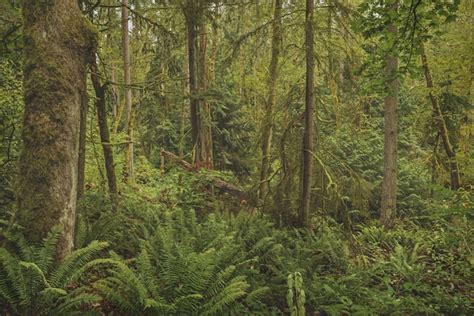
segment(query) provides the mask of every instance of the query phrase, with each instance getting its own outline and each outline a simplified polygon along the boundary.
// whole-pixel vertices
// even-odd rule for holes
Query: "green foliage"
[[[59,233],[53,230],[40,248],[28,246],[16,233],[13,208],[17,156],[19,151],[23,98],[19,1],[0,1],[0,179],[0,312],[4,314],[65,314],[95,312],[105,314],[144,315],[419,315],[473,315],[473,221],[474,197],[471,190],[474,177],[472,117],[471,69],[466,62],[472,58],[472,3],[455,1],[399,1],[398,15],[386,10],[394,0],[356,1],[358,10],[352,1],[320,1],[315,21],[317,73],[314,91],[318,106],[313,116],[318,136],[315,141],[311,228],[297,230],[290,227],[299,202],[299,177],[304,99],[304,1],[283,1],[282,51],[273,117],[270,193],[264,205],[248,205],[211,187],[210,177],[218,176],[232,183],[241,182],[251,189],[258,187],[262,113],[268,98],[268,69],[273,1],[202,1],[207,21],[208,88],[191,97],[187,91],[186,36],[182,7],[187,1],[133,1],[130,29],[135,118],[135,182],[131,185],[119,183],[120,199],[118,207],[110,206],[94,108],[89,107],[87,130],[86,192],[78,204],[75,243],[77,250],[56,267],[54,256]],[[383,168],[383,57],[390,52],[400,60],[397,218],[391,231],[378,226]],[[84,12],[100,28],[100,69],[108,85],[107,106],[120,109],[124,98],[120,46],[120,10],[109,1],[81,1]],[[170,150],[191,162],[189,97],[205,98],[211,107],[215,171],[184,172],[172,162],[161,162],[160,149]],[[417,57],[420,42],[424,40],[435,87],[432,92],[439,100],[458,159],[463,187],[459,192],[449,191],[449,164],[438,137]],[[117,175],[125,163],[123,120],[110,116]],[[398,39],[386,31],[387,23],[394,23],[398,30]],[[41,81],[34,86],[51,86],[54,82]],[[108,243],[109,257],[99,256]]]
[[[240,313],[251,310],[248,308],[261,304],[259,298],[269,289],[262,287],[251,288],[246,279],[250,260],[239,254],[239,249],[227,235],[223,234],[223,222],[216,222],[211,218],[208,223],[198,224],[192,213],[181,214],[179,211],[159,222],[154,235],[142,243],[141,251],[129,266],[117,260],[109,270],[109,276],[97,282],[94,286],[113,306],[113,310],[119,310],[125,313],[166,314],[190,314],[217,315],[226,314],[232,311]],[[208,237],[203,241],[202,237],[207,233]]]
[[[4,248],[0,248],[0,311],[4,313],[44,315],[59,314],[64,314],[78,311],[101,299],[96,295],[90,292],[85,285],[88,281],[86,277],[89,268],[99,263],[93,259],[109,244],[95,241],[84,247],[73,252],[59,264],[55,260],[57,243],[61,234],[60,230],[55,228],[48,235],[40,247],[29,246],[21,237],[15,242],[18,256]]]
[[[0,59],[0,218],[6,218],[5,213],[9,210],[11,205],[14,200],[13,185],[16,178],[16,161],[19,151],[21,124],[21,119],[23,111],[22,107],[23,105],[22,99],[23,89],[22,89],[20,65],[2,57]]]
[[[303,289],[303,279],[300,272],[295,273],[290,273],[288,276],[288,286],[287,299],[288,307],[292,316],[305,316],[305,293]]]

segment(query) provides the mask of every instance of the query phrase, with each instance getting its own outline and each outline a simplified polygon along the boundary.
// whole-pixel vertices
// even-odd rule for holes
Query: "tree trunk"
[[[213,167],[212,134],[211,117],[211,113],[209,104],[204,96],[208,89],[207,49],[207,45],[206,24],[204,16],[201,14],[199,21],[199,39],[198,62],[198,84],[200,97],[199,100],[199,131],[198,135],[199,141],[198,151],[197,151],[200,156],[199,160],[205,168],[212,169]]]
[[[397,153],[398,103],[399,81],[397,76],[398,62],[396,55],[389,51],[386,56],[385,74],[387,94],[384,100],[384,170],[382,188],[381,215],[381,223],[386,227],[391,227],[396,211],[397,177]],[[394,44],[398,32],[395,23],[390,23],[387,27],[387,31],[390,35]],[[388,7],[388,13],[395,11],[395,15],[398,8],[398,0],[394,0]]]
[[[303,150],[302,154],[303,158],[302,169],[301,173],[302,179],[302,185],[299,218],[299,226],[309,226],[309,216],[311,196],[312,173],[313,167],[312,163],[313,139],[313,124],[314,98],[314,32],[313,28],[314,0],[306,0],[305,42],[306,48],[306,80],[305,103],[305,108],[304,119],[305,125],[303,141]]]
[[[199,115],[198,111],[199,103],[196,95],[198,91],[197,80],[196,50],[197,44],[196,18],[197,10],[193,1],[192,0],[188,0],[184,12],[186,22],[188,49],[188,60],[189,82],[191,117],[192,143],[194,162],[199,162],[200,158],[198,151],[199,119]]]
[[[438,147],[440,135],[439,131],[436,136],[433,148],[433,150],[431,162],[431,182],[432,186],[436,185],[437,181],[437,168],[438,160],[437,162],[438,151]],[[430,197],[433,198],[434,196],[434,188],[431,188],[430,193]]]
[[[77,196],[78,201],[83,195],[84,190],[85,174],[86,150],[86,140],[87,120],[88,102],[87,89],[85,89],[81,96],[80,122],[79,140],[78,173]],[[85,88],[87,85],[87,78],[85,75],[83,84]]]
[[[112,123],[113,121],[112,126],[116,125],[113,123],[117,120],[118,116],[118,111],[120,107],[120,94],[119,87],[115,84],[114,84],[112,89],[113,93],[112,112],[112,119],[113,117]],[[111,78],[112,82],[116,83],[117,79],[115,69],[111,69]]]
[[[39,243],[45,238],[52,227],[58,225],[63,228],[57,251],[57,259],[61,260],[72,251],[73,247],[78,175],[79,137],[81,110],[81,97],[86,91],[84,79],[86,75],[87,58],[94,49],[96,40],[90,25],[82,15],[76,0],[52,0],[48,1],[24,0],[22,4],[24,35],[24,96],[25,108],[22,133],[23,147],[20,158],[17,196],[18,200],[18,218],[20,225],[27,228],[24,232],[26,239],[33,243]]]
[[[124,73],[125,95],[125,117],[126,131],[128,140],[125,173],[125,179],[128,181],[133,181],[134,177],[134,165],[133,156],[134,146],[133,141],[132,106],[132,92],[130,88],[131,81],[130,60],[130,54],[129,50],[130,46],[129,39],[129,17],[128,0],[122,0],[122,41],[123,61]]]
[[[106,87],[100,83],[100,77],[98,71],[97,63],[94,61],[91,65],[91,79],[96,96],[96,106],[98,118],[99,132],[103,150],[105,168],[108,183],[109,195],[112,203],[116,208],[118,201],[118,192],[114,161],[113,150],[110,141],[110,134],[107,121],[106,104]]]
[[[260,175],[259,198],[265,201],[269,188],[270,164],[273,124],[273,111],[276,101],[276,84],[278,76],[278,63],[280,54],[282,37],[281,15],[282,7],[282,0],[275,0],[274,9],[274,18],[272,26],[272,47],[271,58],[269,67],[268,88],[268,97],[265,106],[265,110],[262,128],[262,139],[261,143],[262,157]]]
[[[186,110],[188,103],[188,99],[185,97],[190,94],[189,85],[189,69],[188,56],[187,51],[188,53],[188,47],[186,43],[185,50],[183,62],[183,71],[184,75],[183,86],[183,95],[185,96],[181,105],[180,118],[180,130],[179,153],[179,157],[183,157],[184,155],[186,123]]]
[[[448,156],[450,169],[450,180],[452,190],[458,190],[460,186],[460,178],[458,166],[456,158],[456,154],[454,149],[450,141],[449,136],[448,129],[442,112],[437,98],[432,94],[433,87],[433,83],[423,43],[421,45],[421,55],[422,65],[424,72],[427,87],[429,90],[429,98],[431,102],[435,118],[435,123],[437,124],[446,154]]]

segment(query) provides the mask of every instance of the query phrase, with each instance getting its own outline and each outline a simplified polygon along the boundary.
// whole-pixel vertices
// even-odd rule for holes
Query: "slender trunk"
[[[276,84],[278,76],[278,65],[281,47],[282,35],[281,17],[282,5],[282,0],[275,0],[274,7],[274,18],[272,26],[272,47],[271,58],[269,67],[268,88],[268,97],[265,106],[265,110],[262,128],[262,138],[261,143],[262,157],[260,175],[259,198],[265,200],[269,190],[270,163],[273,127],[273,111],[276,101]]]
[[[211,114],[210,106],[204,95],[208,88],[208,81],[207,77],[208,73],[207,64],[207,46],[206,23],[203,15],[202,17],[201,15],[199,23],[199,38],[198,61],[198,84],[200,97],[199,100],[199,142],[198,140],[199,146],[198,154],[201,156],[200,160],[205,168],[212,169],[213,167],[212,137]]]
[[[112,110],[112,126],[114,126],[117,119],[118,111],[120,104],[120,92],[119,87],[114,83],[117,83],[117,78],[115,64],[111,70],[111,79],[114,84],[112,87],[113,97],[113,101],[111,102]],[[108,16],[109,21],[115,22],[117,19],[116,8],[109,7],[106,12]],[[106,46],[111,49],[114,45],[112,34],[113,29],[109,29],[106,33]],[[110,5],[112,4],[109,0],[106,4]]]
[[[431,184],[434,186],[437,182],[437,164],[438,148],[440,133],[438,132],[436,136],[435,142],[433,148],[433,154],[431,162],[432,166],[431,174]],[[433,187],[430,191],[430,195],[432,199],[434,196],[434,190]]]
[[[185,135],[186,109],[188,100],[185,96],[181,105],[180,129],[179,156],[182,157],[184,156]],[[185,51],[183,63],[183,68],[184,76],[185,80],[183,80],[183,95],[186,96],[190,94],[189,87],[189,72],[188,53],[187,55],[188,48],[186,44]]]
[[[209,69],[209,81],[214,82],[216,81],[216,74],[217,60],[219,45],[219,31],[218,22],[217,22],[219,18],[219,10],[218,3],[216,2],[214,10],[214,18],[215,22],[212,25],[212,43],[210,51],[211,57],[210,56]]]
[[[77,199],[79,200],[83,195],[84,191],[85,173],[86,151],[86,140],[87,120],[88,102],[87,89],[85,89],[81,96],[80,122],[79,137],[78,176],[77,191]],[[87,85],[87,77],[85,76],[83,80],[83,86],[86,87]]]
[[[122,41],[123,61],[124,73],[125,95],[125,123],[128,143],[127,150],[125,174],[125,179],[128,181],[133,181],[134,177],[133,147],[134,147],[133,141],[132,120],[132,92],[130,88],[131,80],[130,59],[130,55],[129,48],[130,50],[129,35],[129,17],[128,0],[122,0]]]
[[[112,119],[113,117],[112,123],[113,121],[112,126],[114,126],[116,121],[118,117],[118,110],[120,107],[120,94],[119,87],[115,84],[114,84],[112,89],[114,97],[114,99],[112,103]],[[116,73],[115,69],[112,69],[111,74],[111,76],[112,82],[116,83],[117,81]]]
[[[110,134],[107,121],[106,104],[106,87],[100,83],[100,78],[96,62],[91,64],[91,79],[96,96],[96,106],[98,118],[99,133],[103,151],[106,174],[108,183],[109,194],[113,205],[116,206],[118,202],[118,192],[114,161],[113,150],[110,141]]]
[[[53,226],[61,225],[61,236],[57,249],[57,260],[63,260],[73,249],[78,173],[79,139],[81,108],[81,96],[87,91],[83,81],[86,75],[87,57],[94,48],[96,40],[80,10],[76,0],[47,1],[24,0],[22,4],[24,41],[24,98],[25,106],[22,135],[23,146],[20,158],[17,192],[18,202],[18,220],[20,225],[27,228],[23,233],[30,243],[41,243]]]
[[[395,54],[388,52],[386,56],[385,76],[386,82],[387,94],[384,101],[384,170],[382,188],[381,215],[381,222],[385,227],[389,227],[393,224],[393,219],[396,213],[397,176],[397,165],[398,113],[398,103],[399,81],[397,76],[398,64],[398,60]],[[390,23],[387,27],[387,32],[391,33],[391,37],[395,42],[398,32],[395,23]],[[388,11],[397,13],[398,5],[398,0],[394,0],[389,6]]]
[[[448,129],[442,112],[437,98],[432,94],[433,87],[433,83],[423,43],[421,45],[421,55],[422,65],[424,72],[427,87],[429,90],[429,98],[431,102],[435,118],[435,123],[437,124],[446,154],[449,160],[450,171],[451,189],[454,190],[458,190],[460,186],[460,178],[458,166],[456,158],[456,153],[450,141],[449,136]]]
[[[314,0],[306,0],[305,42],[306,50],[306,76],[305,109],[304,119],[305,125],[302,156],[303,156],[302,173],[301,171],[302,180],[301,201],[299,215],[299,226],[309,226],[309,218],[311,195],[312,173],[313,168],[312,157],[314,135],[313,126],[314,96],[314,32],[313,28]]]
[[[336,134],[339,130],[340,122],[340,114],[338,92],[338,86],[336,81],[336,77],[334,72],[335,64],[335,59],[332,47],[330,47],[332,38],[332,32],[333,20],[332,11],[330,8],[328,11],[328,18],[327,22],[328,32],[328,41],[327,45],[328,61],[328,78],[329,86],[333,103],[334,110],[335,124],[335,128]],[[344,30],[342,27],[342,33]]]
[[[199,115],[198,111],[199,103],[196,95],[198,90],[197,81],[196,49],[197,43],[196,20],[196,11],[195,4],[190,0],[188,0],[187,6],[185,9],[186,26],[187,30],[188,54],[189,85],[190,95],[191,120],[193,157],[196,163],[200,161],[200,156],[197,149],[198,145],[199,125]]]

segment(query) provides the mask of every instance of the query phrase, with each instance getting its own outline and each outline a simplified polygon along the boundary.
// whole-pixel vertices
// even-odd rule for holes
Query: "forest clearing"
[[[474,0],[0,0],[0,315],[416,315],[474,315]]]

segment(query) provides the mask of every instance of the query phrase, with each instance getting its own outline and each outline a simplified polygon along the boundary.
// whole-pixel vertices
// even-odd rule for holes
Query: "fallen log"
[[[250,195],[238,187],[217,177],[211,177],[209,179],[213,186],[240,199],[241,202],[247,203],[251,201]],[[188,171],[193,172],[197,171],[199,168],[194,167],[193,165],[174,154],[168,151],[162,150],[160,155],[163,157],[175,162],[184,169]]]

